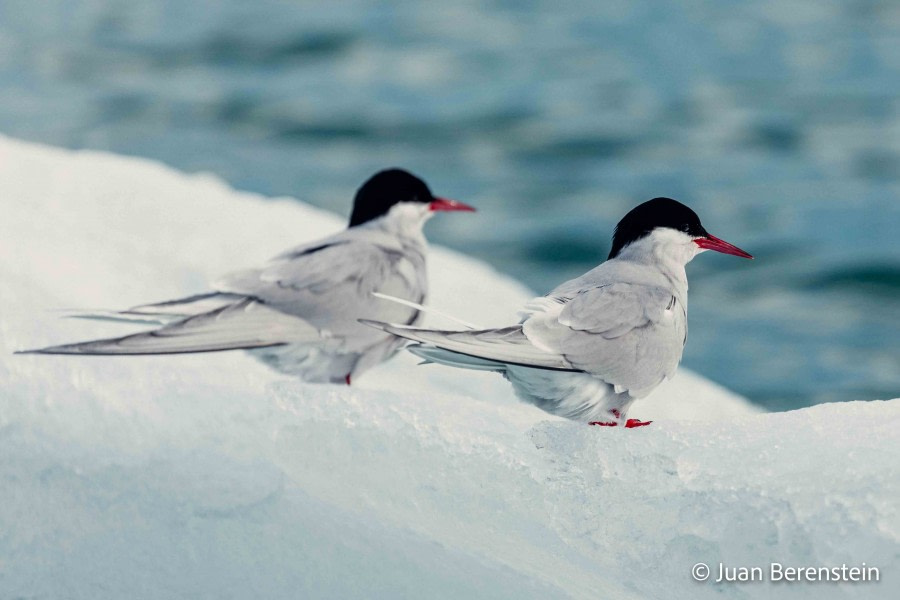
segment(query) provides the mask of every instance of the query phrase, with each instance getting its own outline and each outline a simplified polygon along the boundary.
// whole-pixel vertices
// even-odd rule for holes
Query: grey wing
[[[523,325],[524,332],[533,343],[562,355],[575,367],[598,377],[616,387],[617,392],[628,391],[634,396],[644,395],[673,374],[682,356],[687,316],[670,291],[661,287],[622,283],[615,283],[582,290],[565,303],[560,310],[530,316]]]
[[[357,319],[367,317],[413,320],[419,311],[372,297],[371,291],[380,291],[400,296],[399,287],[420,293],[414,300],[421,301],[424,285],[418,285],[418,271],[403,254],[384,244],[336,236],[275,260],[265,268],[244,271],[229,278],[217,293],[140,307],[131,311],[156,313],[171,309],[173,315],[207,305],[213,299],[219,306],[207,312],[188,317],[156,330],[132,335],[46,348],[30,352],[50,354],[104,354],[109,355],[186,353],[268,347],[289,344],[324,344],[333,349],[352,352],[371,347],[384,339],[371,329],[358,324]]]
[[[279,311],[299,318],[333,335],[360,334],[359,318],[369,318],[410,323],[418,314],[417,310],[373,297],[372,292],[380,292],[418,302],[424,300],[425,284],[424,255],[407,252],[378,238],[355,239],[349,236],[336,236],[330,240],[286,253],[263,268],[244,271],[231,276],[214,286],[220,291],[252,297]]]

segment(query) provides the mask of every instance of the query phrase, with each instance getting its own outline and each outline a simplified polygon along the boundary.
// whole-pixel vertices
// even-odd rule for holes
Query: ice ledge
[[[171,358],[112,359],[11,356],[11,349],[121,332],[117,326],[54,318],[52,308],[123,306],[201,290],[208,279],[260,261],[295,243],[339,228],[340,219],[296,202],[236,192],[211,175],[185,175],[148,161],[91,152],[71,152],[0,138],[0,482],[0,587],[4,595],[87,598],[306,597],[552,598],[893,597],[900,571],[900,401],[833,404],[788,413],[759,414],[734,394],[684,370],[633,410],[655,424],[633,431],[592,428],[555,419],[515,401],[502,379],[485,374],[468,376],[435,366],[415,368],[413,357],[402,356],[363,379],[361,387],[310,386],[276,375],[239,353]],[[435,248],[431,269],[435,302],[464,318],[489,324],[505,322],[528,291],[471,258]],[[750,567],[775,561],[798,566],[875,565],[885,574],[880,584],[711,585],[692,582],[689,568],[700,561]]]

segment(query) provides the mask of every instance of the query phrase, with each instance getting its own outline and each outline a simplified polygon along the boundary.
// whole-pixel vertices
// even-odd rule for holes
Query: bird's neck
[[[686,295],[688,284],[685,266],[697,253],[699,249],[687,236],[680,235],[676,236],[651,234],[630,244],[621,250],[616,259],[638,264],[658,271],[671,282],[673,286]]]
[[[427,205],[415,204],[407,206],[395,205],[388,214],[370,221],[360,226],[390,235],[398,240],[404,247],[419,248],[425,249],[426,243],[423,230],[424,224],[432,214],[427,209]]]

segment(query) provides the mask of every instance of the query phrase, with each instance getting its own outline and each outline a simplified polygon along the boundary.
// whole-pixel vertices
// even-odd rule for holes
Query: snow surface
[[[509,598],[896,597],[900,559],[900,401],[833,404],[788,413],[761,414],[741,398],[685,370],[634,408],[632,416],[657,420],[651,427],[634,430],[592,428],[558,419],[517,401],[499,376],[416,365],[406,353],[369,373],[354,387],[307,385],[272,372],[243,353],[131,358],[12,356],[13,350],[129,332],[119,324],[58,318],[63,308],[115,308],[202,291],[207,281],[339,228],[342,220],[294,201],[237,192],[210,175],[185,175],[151,162],[97,153],[64,151],[0,138],[0,598]],[[436,247],[431,255],[432,303],[454,315],[488,325],[508,322],[529,291],[474,260]],[[882,582],[861,584],[700,584],[691,580],[690,567],[700,561],[750,567],[776,561],[796,566],[872,565],[881,568]]]

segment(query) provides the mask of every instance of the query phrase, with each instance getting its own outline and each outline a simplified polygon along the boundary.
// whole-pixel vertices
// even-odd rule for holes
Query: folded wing
[[[221,292],[240,294],[256,298],[273,308],[305,320],[313,325],[337,333],[359,332],[358,318],[366,318],[405,323],[411,322],[418,313],[415,309],[373,297],[374,291],[418,302],[423,300],[426,287],[423,256],[405,252],[387,239],[377,237],[357,239],[337,235],[328,242],[299,248],[283,255],[262,268],[243,271],[230,276],[214,286]]]
[[[373,297],[373,290],[422,302],[424,295],[424,256],[421,270],[415,263],[416,257],[400,251],[388,236],[372,235],[359,239],[340,234],[329,239],[295,249],[277,258],[262,268],[243,271],[230,276],[217,286],[218,291],[170,301],[134,307],[125,311],[91,315],[87,317],[127,321],[157,321],[166,325],[156,330],[120,337],[51,347],[30,352],[49,354],[83,354],[128,355],[185,353],[257,348],[298,343],[326,344],[351,352],[366,348],[379,341],[376,332],[359,324],[357,319],[365,317],[410,323],[419,315],[416,309]]]
[[[366,323],[420,344],[409,349],[426,360],[469,369],[503,370],[503,365],[515,365],[543,369],[586,372],[615,387],[617,392],[627,391],[636,397],[646,394],[674,372],[681,358],[686,330],[686,311],[667,288],[626,283],[616,283],[586,288],[571,294],[529,303],[527,315],[522,324],[505,328],[476,331],[440,331],[373,322]]]
[[[523,323],[523,332],[533,343],[561,355],[576,368],[591,374],[616,387],[617,391],[628,391],[635,396],[641,396],[672,375],[681,359],[686,331],[686,312],[668,289],[622,282],[580,290],[557,311],[534,314]]]

